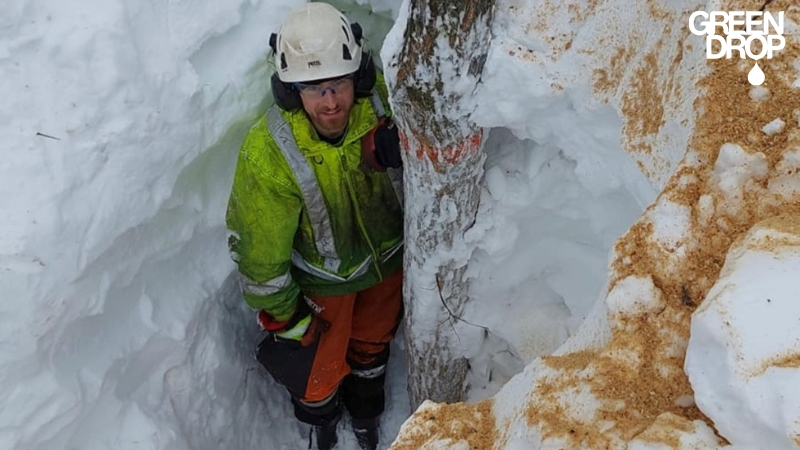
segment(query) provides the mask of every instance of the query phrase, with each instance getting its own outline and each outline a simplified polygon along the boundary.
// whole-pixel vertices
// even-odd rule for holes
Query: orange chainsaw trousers
[[[344,377],[357,368],[373,368],[387,364],[389,343],[393,338],[402,317],[402,287],[403,271],[398,271],[373,287],[354,293],[335,296],[307,296],[315,306],[316,319],[322,323],[321,330],[306,337],[313,339],[315,333],[318,341],[302,402],[313,403],[323,401],[335,393]]]

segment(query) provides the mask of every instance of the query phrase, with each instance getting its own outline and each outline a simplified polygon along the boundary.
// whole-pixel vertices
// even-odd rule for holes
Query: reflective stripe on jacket
[[[300,290],[314,295],[339,295],[364,289],[373,285],[402,266],[403,223],[402,212],[402,171],[375,172],[361,167],[361,138],[377,124],[379,116],[388,115],[386,88],[380,75],[372,98],[357,99],[350,113],[348,129],[341,145],[336,147],[320,139],[304,111],[286,112],[274,106],[255,124],[246,137],[240,151],[227,213],[230,251],[238,266],[244,298],[250,306],[265,310],[279,320],[287,320],[293,312]]]

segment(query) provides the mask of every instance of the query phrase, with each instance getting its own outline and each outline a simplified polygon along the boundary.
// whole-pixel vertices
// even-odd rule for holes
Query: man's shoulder
[[[265,115],[262,115],[251,127],[245,136],[240,152],[249,159],[252,159],[260,155],[269,147],[273,145],[274,141],[269,132]]]
[[[275,108],[262,115],[247,133],[242,144],[240,152],[240,157],[246,160],[251,164],[257,166],[261,172],[267,172],[273,175],[280,175],[283,170],[286,163],[276,139],[274,126],[270,127],[270,118],[274,121],[283,119],[276,118],[273,114],[281,115],[276,106]],[[291,134],[289,127],[280,127],[287,130]]]

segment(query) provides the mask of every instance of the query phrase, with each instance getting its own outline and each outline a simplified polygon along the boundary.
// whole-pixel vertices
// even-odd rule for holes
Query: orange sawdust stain
[[[753,377],[761,375],[770,368],[800,368],[800,353],[794,352],[790,352],[775,357],[763,362],[757,370],[749,375]]]
[[[611,57],[609,65],[605,68],[595,69],[593,79],[593,87],[595,91],[606,92],[611,92],[620,87],[620,83],[635,52],[634,50],[624,47],[619,47],[613,56]]]
[[[632,88],[628,90],[623,98],[622,111],[626,119],[626,125],[623,130],[625,134],[631,141],[642,136],[656,134],[665,122],[664,115],[664,104],[662,88],[658,83],[659,64],[655,53],[650,53],[644,57],[644,63],[637,69],[634,79]],[[638,144],[634,150],[648,153],[652,150],[645,144]]]
[[[420,412],[412,418],[415,422],[413,427],[392,445],[391,450],[415,450],[432,441],[449,441],[453,443],[460,441],[466,441],[470,450],[491,449],[497,445],[501,446],[502,442],[498,435],[493,408],[493,401],[489,399],[475,404],[462,403],[442,406],[435,405]]]

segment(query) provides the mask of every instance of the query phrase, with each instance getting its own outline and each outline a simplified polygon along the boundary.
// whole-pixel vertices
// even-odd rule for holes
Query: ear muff
[[[362,44],[361,40],[362,42],[363,32],[362,27],[356,22],[352,22],[351,27],[351,31],[353,35],[355,41],[360,47]]]
[[[286,83],[280,80],[277,73],[274,73],[271,77],[271,88],[276,104],[281,108],[288,111],[295,110],[303,106],[298,92],[294,89],[290,83]]]
[[[370,53],[362,50],[361,60],[355,78],[355,93],[357,97],[369,97],[376,81],[376,69]],[[361,25],[354,21],[351,25],[351,30],[356,43],[360,46],[362,46],[363,31]]]
[[[275,33],[271,33],[269,40],[269,45],[274,54],[277,52],[277,34]]]
[[[299,93],[295,91],[290,83],[286,83],[280,80],[277,72],[271,76],[271,88],[275,102],[281,108],[288,111],[294,110],[299,108],[302,106],[302,102],[299,96]],[[275,55],[277,51],[277,33],[271,33],[269,40],[269,45]]]
[[[362,55],[360,65],[355,77],[355,93],[357,97],[369,97],[376,81],[376,68],[373,60],[369,52],[362,51]]]

